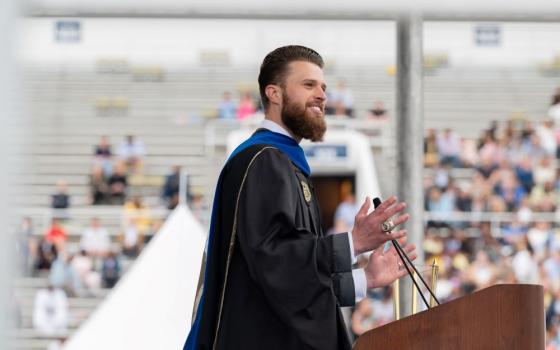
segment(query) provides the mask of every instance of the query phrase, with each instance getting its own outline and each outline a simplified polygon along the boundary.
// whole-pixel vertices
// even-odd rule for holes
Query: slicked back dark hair
[[[265,112],[268,108],[269,104],[269,100],[265,93],[266,85],[274,84],[283,86],[288,70],[289,63],[296,61],[305,61],[315,64],[321,68],[323,68],[324,64],[322,57],[314,50],[303,46],[295,45],[291,45],[278,48],[269,53],[264,59],[261,65],[258,80],[261,99]]]

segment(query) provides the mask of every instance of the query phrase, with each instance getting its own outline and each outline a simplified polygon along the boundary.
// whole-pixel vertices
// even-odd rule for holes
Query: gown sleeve
[[[297,202],[302,200],[298,190],[299,185],[288,157],[276,149],[266,149],[250,165],[239,198],[236,231],[241,252],[248,265],[250,276],[263,291],[270,304],[281,320],[298,334],[303,342],[314,348],[328,349],[337,343],[336,337],[338,305],[353,304],[355,300],[348,235],[332,235],[321,238],[305,227],[298,227],[296,223]]]

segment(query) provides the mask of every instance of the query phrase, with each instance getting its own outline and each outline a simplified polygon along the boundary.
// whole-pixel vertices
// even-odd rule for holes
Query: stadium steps
[[[38,334],[33,327],[32,320],[34,298],[38,290],[47,286],[48,282],[47,275],[40,277],[22,277],[14,280],[14,294],[20,306],[22,323],[20,328],[15,329],[11,329],[7,331],[10,349],[33,350],[46,349],[49,343],[56,338],[44,337]],[[74,331],[91,315],[109,292],[109,289],[101,289],[91,296],[87,297],[72,297],[68,298],[70,313],[70,319],[67,336],[71,336]]]

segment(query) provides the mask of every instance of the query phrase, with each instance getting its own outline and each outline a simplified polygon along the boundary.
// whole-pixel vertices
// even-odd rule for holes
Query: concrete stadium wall
[[[390,21],[335,21],[329,20],[313,21],[261,20],[143,19],[107,18],[65,19],[80,21],[80,41],[72,43],[60,43],[55,40],[56,22],[60,19],[50,18],[24,18],[20,23],[23,34],[19,43],[20,58],[26,63],[43,65],[52,64],[90,64],[99,58],[128,59],[131,63],[191,66],[199,65],[201,53],[227,53],[231,65],[258,64],[265,53],[278,46],[293,43],[308,45],[318,50],[327,61],[339,65],[389,65],[395,62],[395,24]],[[555,38],[560,37],[560,23],[501,23],[500,45],[493,47],[481,47],[476,44],[475,33],[478,23],[468,22],[427,22],[425,28],[425,54],[446,54],[453,66],[527,66],[549,61],[556,55],[560,54],[560,49],[555,43]]]

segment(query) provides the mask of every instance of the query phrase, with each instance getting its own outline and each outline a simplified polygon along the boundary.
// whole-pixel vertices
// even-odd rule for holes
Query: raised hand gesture
[[[406,208],[406,204],[403,202],[396,204],[397,200],[396,197],[392,196],[380,205],[375,210],[368,214],[369,209],[371,205],[371,201],[368,196],[355,218],[354,226],[352,232],[352,237],[355,255],[376,249],[389,240],[403,238],[406,234],[406,230],[402,230],[393,232],[388,232],[389,230],[384,230],[383,224],[390,224],[393,228],[406,222],[409,218],[409,214],[400,214]],[[392,221],[389,220],[399,213],[399,215]]]
[[[400,259],[395,247],[392,244],[389,250],[384,251],[383,247],[380,247],[371,254],[364,270],[366,275],[367,285],[368,289],[380,287],[388,285],[397,279],[406,275],[407,271]],[[416,248],[414,244],[405,244],[407,238],[401,238],[399,242],[405,253],[409,256],[410,260],[416,259],[417,255],[415,251]]]

